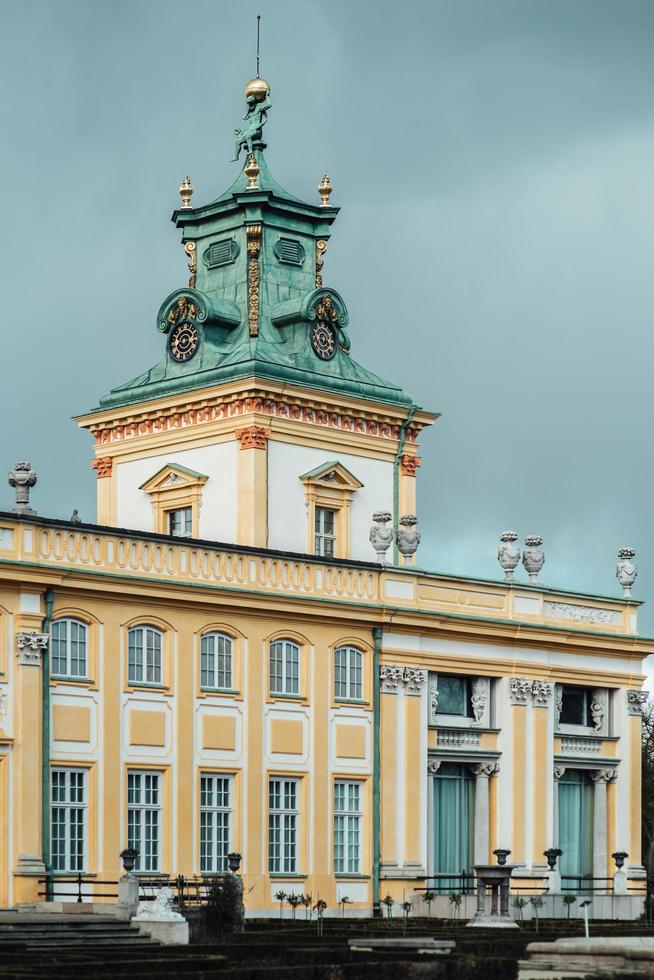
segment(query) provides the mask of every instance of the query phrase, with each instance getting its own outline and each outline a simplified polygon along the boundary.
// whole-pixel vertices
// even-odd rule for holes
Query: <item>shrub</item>
[[[213,880],[208,889],[206,905],[202,906],[201,921],[201,930],[207,941],[211,942],[233,933],[243,931],[243,901],[241,881],[235,875],[229,874]]]

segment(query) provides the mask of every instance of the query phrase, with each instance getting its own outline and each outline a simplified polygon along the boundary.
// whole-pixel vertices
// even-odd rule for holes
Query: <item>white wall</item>
[[[353,494],[351,513],[350,558],[375,561],[376,555],[369,542],[369,532],[373,512],[379,510],[392,511],[393,497],[393,467],[392,463],[346,453],[294,445],[271,440],[268,445],[269,494],[268,498],[269,548],[305,553],[307,549],[307,517],[305,503],[305,488],[298,477],[324,463],[338,460],[364,485]]]
[[[177,463],[209,477],[203,489],[200,516],[199,537],[229,543],[236,542],[236,497],[237,442],[231,441],[211,446],[166,453],[159,456],[128,462],[119,462],[117,469],[117,524],[121,528],[149,531],[154,531],[154,515],[150,496],[138,488],[166,465]]]

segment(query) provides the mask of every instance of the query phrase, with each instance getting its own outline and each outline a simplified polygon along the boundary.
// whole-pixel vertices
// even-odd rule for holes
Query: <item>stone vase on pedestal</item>
[[[524,542],[525,546],[522,557],[523,565],[529,576],[529,581],[535,584],[538,580],[538,576],[545,562],[545,557],[543,551],[539,549],[543,542],[542,537],[535,535],[531,535],[526,537]]]
[[[376,552],[378,561],[382,564],[386,564],[386,554],[393,541],[394,535],[394,530],[385,526],[393,518],[390,512],[375,512],[372,518],[374,522],[370,529],[369,538],[373,548]]]
[[[513,580],[514,571],[519,563],[521,556],[520,549],[513,544],[517,539],[518,535],[514,532],[507,531],[502,533],[500,536],[501,543],[498,549],[497,556],[499,562],[504,572],[504,577],[507,582]]]
[[[634,583],[638,573],[637,567],[632,560],[635,556],[636,552],[634,548],[625,547],[618,550],[618,561],[616,569],[616,576],[620,584],[623,588],[624,597],[627,598],[631,596],[631,588]]]
[[[404,558],[406,563],[411,564],[415,563],[415,555],[421,538],[420,534],[417,530],[417,517],[414,515],[405,515],[399,519],[399,526],[397,530],[397,546],[400,553]]]

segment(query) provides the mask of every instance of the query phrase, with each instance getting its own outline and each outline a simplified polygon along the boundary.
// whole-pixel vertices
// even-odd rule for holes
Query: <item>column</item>
[[[616,775],[615,769],[594,770],[591,777],[594,783],[593,806],[593,876],[597,878],[607,878],[608,866],[607,825],[607,783],[615,779]]]
[[[270,430],[264,426],[253,425],[237,430],[235,434],[240,444],[237,465],[237,544],[266,547],[268,542],[268,459],[267,444],[270,437]]]
[[[14,902],[41,901],[36,893],[43,888],[37,882],[45,873],[42,850],[42,682],[42,652],[47,646],[48,636],[39,632],[25,630],[16,633],[17,660],[15,678],[15,723],[16,745],[15,751],[14,850],[16,855]],[[17,617],[24,622],[28,617]]]
[[[642,787],[641,764],[642,710],[647,700],[647,692],[636,690],[627,690],[627,728],[629,771],[627,775],[629,791],[629,833],[627,846],[620,842],[619,847],[629,852],[628,868],[633,869],[641,869],[644,857],[647,862],[647,855],[641,855],[641,831]]]
[[[542,774],[552,772],[553,765],[554,723],[552,707],[554,690],[553,683],[543,680],[533,680],[532,685],[532,757],[531,770],[534,775],[532,789],[533,809],[531,847],[531,864],[533,869],[546,870],[547,864],[543,854],[547,848],[552,847],[554,818],[553,809],[553,785],[551,780]]]
[[[500,769],[496,762],[484,762],[473,766],[471,770],[475,777],[474,837],[474,865],[486,864],[490,861],[489,852],[489,778]]]
[[[532,802],[530,788],[532,783],[531,738],[531,723],[532,679],[513,677],[508,680],[512,719],[512,778],[513,834],[510,842],[503,841],[502,846],[511,847],[513,863],[525,863],[531,857]]]

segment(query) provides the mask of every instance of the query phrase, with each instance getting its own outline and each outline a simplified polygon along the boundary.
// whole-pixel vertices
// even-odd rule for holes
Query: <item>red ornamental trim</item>
[[[417,469],[420,467],[422,461],[420,456],[405,454],[401,458],[401,474],[405,476],[415,477]]]
[[[253,425],[236,431],[236,437],[239,441],[241,450],[253,449],[266,449],[267,442],[271,434],[270,429],[263,427]]]
[[[125,441],[145,435],[190,427],[217,420],[237,417],[254,413],[379,437],[385,439],[399,439],[401,426],[371,419],[269,399],[248,397],[228,402],[189,410],[183,413],[173,413],[139,421],[105,428],[94,433],[96,442],[102,445]],[[407,444],[416,444],[419,428],[413,427],[406,432]]]
[[[111,477],[112,473],[113,457],[109,456],[102,457],[99,457],[91,462],[92,468],[96,470],[97,479]]]

